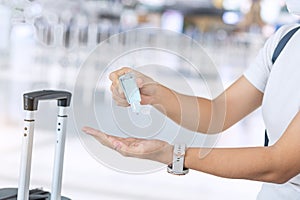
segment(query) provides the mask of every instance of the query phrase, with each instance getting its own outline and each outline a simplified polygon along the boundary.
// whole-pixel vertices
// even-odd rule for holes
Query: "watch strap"
[[[172,174],[179,175],[184,175],[188,173],[188,169],[186,168],[184,168],[184,160],[185,156],[186,146],[185,144],[174,144],[173,156],[173,160],[172,164],[168,166],[168,172]]]

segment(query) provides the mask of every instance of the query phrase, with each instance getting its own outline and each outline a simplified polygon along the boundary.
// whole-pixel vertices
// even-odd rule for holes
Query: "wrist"
[[[155,88],[155,92],[153,94],[151,104],[152,106],[156,105],[160,105],[162,103],[161,101],[163,98],[165,88],[166,89],[165,87],[158,83],[156,83]]]
[[[189,162],[190,158],[189,160],[191,148],[187,148],[185,153],[184,166],[186,168],[191,168]]]
[[[190,147],[186,149],[185,156],[184,165],[186,168],[193,169],[195,168],[195,162],[196,164],[195,160],[197,159],[201,160],[201,148]]]
[[[161,151],[159,158],[160,156],[160,158],[159,162],[163,163],[167,165],[171,164],[173,160],[173,155],[174,147],[173,145],[169,145],[162,149],[162,153]]]
[[[144,159],[152,160],[158,162],[168,165],[171,163],[172,163],[173,158],[173,154],[174,146],[167,143],[167,144],[159,148],[160,149],[156,151],[151,153],[145,154],[143,158]]]
[[[157,82],[156,91],[152,97],[151,105],[155,107],[164,113],[168,110],[169,110],[170,105],[172,107],[177,107],[178,105],[173,102],[176,102],[177,104],[177,98],[175,92],[170,89],[158,83]]]

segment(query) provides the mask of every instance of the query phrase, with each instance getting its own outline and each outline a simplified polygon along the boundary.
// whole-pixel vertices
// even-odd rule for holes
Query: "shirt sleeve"
[[[255,87],[259,90],[264,93],[268,80],[270,74],[273,66],[272,61],[273,52],[274,52],[276,47],[280,40],[284,35],[285,34],[295,26],[290,25],[286,25],[282,27],[274,34],[267,40],[264,46],[259,52],[253,63],[248,67],[244,73],[244,77]]]

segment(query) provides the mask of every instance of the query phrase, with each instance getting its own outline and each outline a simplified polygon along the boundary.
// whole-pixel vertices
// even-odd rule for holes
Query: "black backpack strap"
[[[266,128],[265,131],[265,137],[264,146],[266,146],[267,147],[269,143],[269,139]]]
[[[300,26],[297,27],[289,31],[279,42],[276,48],[275,49],[275,50],[272,57],[272,63],[273,65],[276,61],[278,57],[286,45],[292,37],[300,28]],[[269,142],[268,133],[267,135],[267,130],[265,130],[265,139],[264,146],[268,146]]]
[[[274,64],[280,54],[286,45],[295,33],[299,30],[300,26],[298,27],[297,27],[289,31],[280,41],[275,49],[275,50],[272,57],[272,63]]]

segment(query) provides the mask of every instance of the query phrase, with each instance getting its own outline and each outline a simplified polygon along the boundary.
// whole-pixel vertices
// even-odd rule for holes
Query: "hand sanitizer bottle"
[[[136,83],[136,78],[133,72],[129,72],[119,77],[120,84],[122,88],[128,103],[130,104],[132,112],[137,113],[137,114],[140,112],[141,108],[141,103],[140,105],[141,98],[139,89]]]

